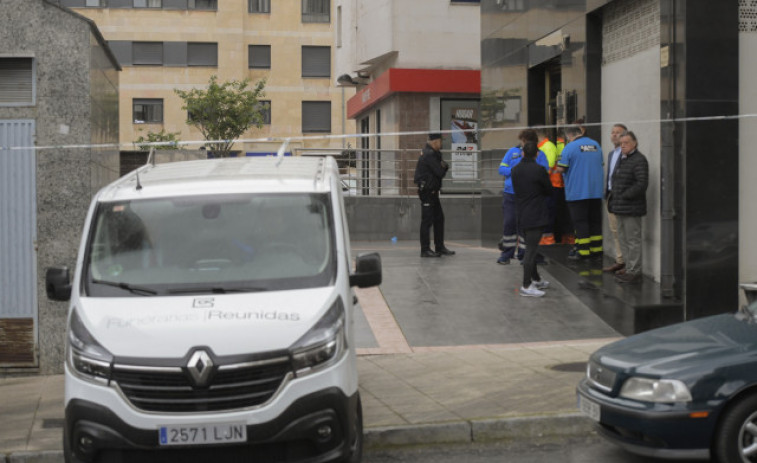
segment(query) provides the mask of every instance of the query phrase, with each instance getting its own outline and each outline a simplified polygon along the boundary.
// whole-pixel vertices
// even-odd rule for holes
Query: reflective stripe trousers
[[[568,201],[567,203],[576,234],[576,245],[580,258],[587,258],[595,256],[601,256],[603,251],[602,242],[602,199],[597,198],[574,201]]]

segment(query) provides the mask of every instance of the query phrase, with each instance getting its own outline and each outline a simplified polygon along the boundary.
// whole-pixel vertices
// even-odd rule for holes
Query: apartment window
[[[330,0],[302,0],[302,23],[330,23]]]
[[[133,121],[135,124],[148,123],[163,123],[163,99],[133,99]]]
[[[162,0],[134,0],[133,5],[134,8],[162,8]]]
[[[106,0],[85,0],[85,7],[102,7],[106,6],[105,4]]]
[[[263,125],[271,125],[271,100],[260,100],[258,103],[260,109],[262,113],[263,119]]]
[[[271,69],[271,45],[250,45],[248,48],[248,67],[252,69]]]
[[[188,9],[193,10],[217,10],[217,0],[188,0]]]
[[[331,101],[302,101],[302,133],[317,132],[331,132]]]
[[[35,100],[34,89],[34,75],[33,58],[0,58],[0,105],[16,106],[34,104]]]
[[[159,66],[163,64],[163,42],[133,42],[132,51],[132,64],[137,65],[157,65]]]
[[[302,77],[330,77],[330,47],[326,46],[302,46]]]
[[[218,58],[217,43],[187,43],[187,66],[207,66],[218,67]]]
[[[250,13],[270,13],[270,0],[249,0],[248,7]]]

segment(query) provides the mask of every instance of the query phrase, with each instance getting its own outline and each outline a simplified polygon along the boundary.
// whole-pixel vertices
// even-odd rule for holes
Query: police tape
[[[462,132],[462,129],[438,130],[431,129],[420,131],[383,132],[329,135],[273,136],[254,138],[239,138],[231,140],[201,140],[179,141],[84,144],[67,144],[36,146],[0,146],[0,152],[9,151],[40,151],[44,150],[95,149],[130,147],[178,147],[197,145],[201,146],[226,143],[288,143],[293,141],[358,139],[375,137],[427,135],[431,133],[450,134]],[[580,123],[584,127],[611,126],[621,123],[627,126],[646,124],[671,124],[687,122],[697,122],[720,121],[757,118],[757,114],[741,114],[737,115],[729,115],[652,119],[586,123]],[[518,131],[528,129],[559,129],[576,124],[518,126],[486,128],[474,128],[464,131],[480,133],[511,131]]]

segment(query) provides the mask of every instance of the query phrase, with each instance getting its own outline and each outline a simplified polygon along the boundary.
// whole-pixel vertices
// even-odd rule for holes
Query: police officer
[[[444,244],[444,216],[439,197],[442,181],[448,170],[448,164],[442,160],[442,155],[440,151],[442,144],[442,137],[440,133],[431,133],[419,159],[415,170],[414,181],[418,186],[418,194],[421,201],[421,222],[420,231],[421,257],[431,257],[450,256],[456,253],[446,248]],[[433,226],[435,251],[430,248],[430,230]]]

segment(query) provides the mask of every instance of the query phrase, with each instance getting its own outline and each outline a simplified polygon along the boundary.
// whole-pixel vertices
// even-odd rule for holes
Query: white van
[[[362,414],[356,367],[352,286],[365,287],[381,283],[381,261],[377,253],[356,257],[356,272],[350,272],[350,244],[338,170],[333,158],[270,157],[262,158],[235,158],[146,165],[104,188],[94,197],[87,217],[72,283],[67,268],[48,268],[46,284],[49,298],[70,301],[66,348],[64,453],[66,462],[125,461],[256,461],[359,462],[362,454]]]

